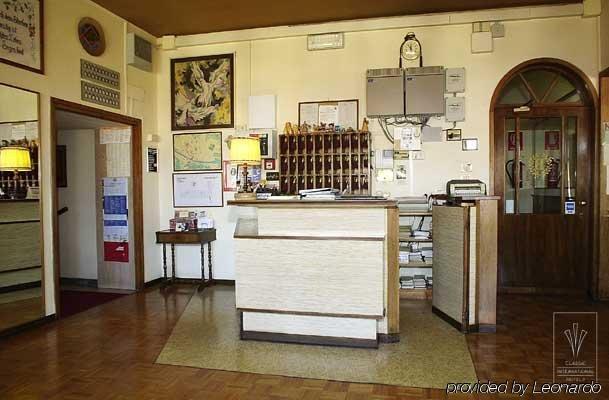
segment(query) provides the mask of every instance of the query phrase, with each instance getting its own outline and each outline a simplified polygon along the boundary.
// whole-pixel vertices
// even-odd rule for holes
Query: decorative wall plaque
[[[81,100],[117,109],[120,109],[120,92],[84,81],[81,81]]]
[[[83,59],[81,59],[81,78],[87,80],[107,86],[116,89],[120,89],[120,73],[118,72],[102,66]]]

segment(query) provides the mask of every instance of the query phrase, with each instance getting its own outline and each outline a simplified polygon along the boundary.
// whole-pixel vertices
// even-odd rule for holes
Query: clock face
[[[415,60],[420,57],[421,52],[421,48],[419,42],[415,40],[407,40],[404,44],[402,50],[402,57],[407,60]]]

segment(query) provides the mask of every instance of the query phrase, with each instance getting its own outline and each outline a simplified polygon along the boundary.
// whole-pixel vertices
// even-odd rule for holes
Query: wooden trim
[[[460,331],[463,331],[462,326],[462,324],[438,309],[434,306],[432,306],[432,313],[433,313],[449,324],[455,328]]]
[[[57,318],[56,314],[50,314],[50,315],[42,317],[38,319],[31,321],[27,323],[12,327],[2,331],[0,331],[0,339],[4,339],[24,332],[43,325],[47,324],[56,320]]]
[[[171,131],[192,130],[199,130],[225,128],[233,128],[235,123],[235,77],[234,73],[235,69],[235,53],[229,53],[225,54],[199,56],[175,59],[170,59],[170,72],[171,102]],[[230,78],[231,100],[231,120],[230,124],[226,124],[187,126],[180,127],[176,126],[175,111],[175,64],[181,62],[197,61],[209,59],[216,59],[219,58],[230,58]]]
[[[280,314],[288,315],[311,316],[318,316],[340,318],[374,319],[377,320],[383,319],[386,315],[375,315],[353,314],[326,313],[320,312],[307,312],[288,310],[259,309],[243,308],[238,307],[237,310],[241,312],[261,313]]]
[[[131,143],[131,170],[133,186],[133,214],[134,246],[135,284],[136,291],[144,288],[144,255],[143,220],[142,147],[142,123],[140,119],[52,97],[50,101],[51,111],[50,149],[55,149],[57,145],[57,130],[56,111],[65,111],[127,125],[132,128]],[[58,194],[57,185],[56,152],[50,150],[51,185],[52,191],[51,207],[53,211],[52,217],[53,251],[53,259],[55,290],[55,304],[57,318],[61,317],[60,303],[59,299],[60,293],[60,259],[58,223]]]
[[[227,200],[227,206],[240,206],[266,208],[351,208],[397,208],[397,200],[285,200],[281,201],[265,200]]]
[[[39,0],[39,9],[40,13],[39,17],[40,33],[39,43],[40,53],[40,67],[39,69],[20,64],[16,62],[2,58],[0,58],[0,62],[8,65],[26,70],[32,72],[44,75],[45,71],[44,56],[45,51],[44,40],[45,31],[44,26],[44,0]]]
[[[389,335],[398,335],[399,340],[400,324],[399,326],[400,316],[400,298],[399,275],[400,268],[399,261],[399,210],[396,206],[395,208],[388,208],[386,213],[387,225],[387,253],[386,257],[387,273],[387,331]]]
[[[597,260],[600,245],[599,240],[599,186],[598,172],[600,167],[599,156],[600,152],[599,137],[600,128],[599,101],[599,96],[592,82],[586,74],[576,66],[566,61],[554,58],[538,58],[520,63],[507,72],[497,85],[491,99],[489,110],[489,146],[490,150],[489,159],[489,194],[496,194],[495,167],[495,155],[496,151],[495,134],[495,113],[500,112],[513,113],[513,105],[499,105],[500,96],[507,83],[516,75],[527,69],[537,67],[545,67],[553,71],[566,73],[578,80],[587,94],[587,99],[583,99],[583,103],[572,104],[562,104],[556,108],[565,109],[586,107],[590,108],[594,107],[594,123],[591,137],[595,141],[590,145],[593,149],[592,182],[593,186],[592,191],[593,195],[589,206],[594,210],[590,214],[590,223],[592,231],[592,247],[591,260]],[[503,252],[503,224],[499,220],[498,227],[498,263],[499,269],[503,268],[502,256]],[[598,276],[598,262],[590,261],[587,269]],[[502,220],[504,207],[502,199],[498,209],[498,219]],[[501,274],[497,273],[498,285],[503,293],[503,288],[500,279]],[[601,72],[601,76],[609,76],[609,68]],[[534,112],[540,106],[532,105],[530,110]],[[550,107],[554,108],[554,105],[543,105],[543,108]],[[522,113],[523,116],[530,116],[530,113]],[[594,292],[598,293],[598,288],[592,288]],[[519,152],[519,146],[516,146],[516,152]],[[519,173],[519,168],[515,169]]]
[[[497,226],[498,220],[497,205],[497,201],[481,201],[477,203],[476,222],[476,303],[475,325],[496,325],[497,279],[498,253],[497,252]]]
[[[248,331],[241,330],[240,335],[241,340],[265,341],[272,342],[311,345],[321,345],[342,347],[363,348],[369,348],[378,349],[379,340],[367,339],[360,339],[340,337],[305,335],[290,334],[266,332]]]
[[[461,326],[462,333],[467,333],[469,322],[469,303],[470,263],[470,217],[471,207],[463,207],[463,281],[462,318]]]

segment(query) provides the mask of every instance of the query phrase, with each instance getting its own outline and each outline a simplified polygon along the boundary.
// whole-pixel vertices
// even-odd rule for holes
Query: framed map
[[[174,171],[193,171],[222,170],[222,132],[208,132],[204,133],[195,133],[173,134],[173,149]]]
[[[234,54],[229,54],[215,55],[176,59],[171,59],[171,80],[172,130],[223,128],[232,128],[234,124]]]
[[[173,173],[173,199],[175,208],[188,207],[223,207],[222,172],[209,172],[207,173],[192,173],[188,174],[182,173]]]
[[[44,73],[43,58],[43,0],[2,0],[0,4],[0,52],[0,62],[38,73]]]

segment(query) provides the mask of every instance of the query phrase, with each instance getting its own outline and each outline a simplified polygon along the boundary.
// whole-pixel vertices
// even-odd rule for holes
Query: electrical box
[[[126,47],[127,64],[148,72],[152,72],[152,44],[143,38],[133,33],[128,33]]]
[[[367,94],[366,101],[368,117],[379,117],[404,116],[404,79],[403,70],[398,68],[386,68],[384,69],[372,69],[367,71]]]
[[[404,70],[404,101],[405,111],[404,115],[410,116],[425,115],[444,115],[445,105],[444,99],[445,87],[445,76],[443,67],[423,67],[419,68],[408,68]]]
[[[460,122],[465,120],[465,97],[446,97],[445,118],[447,122]]]

